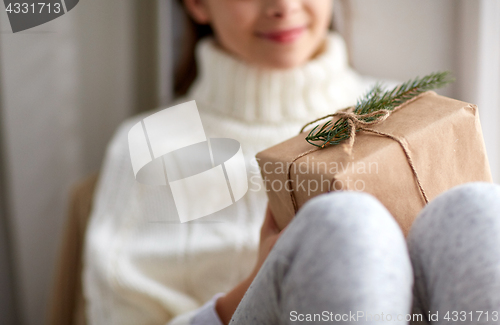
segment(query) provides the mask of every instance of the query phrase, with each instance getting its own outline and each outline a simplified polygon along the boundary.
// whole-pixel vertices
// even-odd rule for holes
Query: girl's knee
[[[370,233],[392,231],[399,231],[398,225],[385,207],[373,196],[366,193],[350,191],[339,191],[320,195],[308,201],[299,211],[296,218],[309,227],[313,225],[320,228],[347,229],[353,233],[361,233],[365,234]]]
[[[312,199],[303,206],[275,246],[275,256],[288,256],[290,260],[299,260],[303,259],[314,264],[317,260],[329,261],[340,259],[356,261],[370,269],[379,267],[378,263],[389,260],[386,265],[403,265],[403,274],[411,274],[411,270],[404,237],[402,232],[394,219],[381,203],[371,195],[364,193],[343,191],[325,194]]]
[[[414,227],[430,227],[430,223],[434,229],[441,227],[436,231],[444,231],[449,227],[456,226],[460,223],[468,223],[472,220],[478,222],[484,222],[490,219],[491,222],[500,223],[500,186],[489,183],[475,182],[457,186],[440,195],[432,201],[424,208],[415,222]]]
[[[432,245],[429,243],[442,240],[439,238],[445,238],[449,241],[455,240],[460,241],[464,238],[468,238],[471,240],[478,237],[497,237],[500,233],[500,186],[488,183],[468,183],[453,188],[442,194],[432,201],[424,208],[415,221],[410,232],[408,240],[411,247],[415,247],[425,245]]]
[[[474,277],[486,274],[498,278],[500,237],[500,187],[494,184],[482,183],[471,183],[456,187],[438,197],[429,204],[416,219],[408,237],[408,245],[413,264],[418,278],[427,280],[432,279],[428,282],[422,280],[422,295],[443,295],[447,290],[433,291],[426,291],[426,287],[430,282],[441,288],[448,286],[449,292],[475,290],[479,292],[485,292],[478,285],[487,283],[481,280],[475,283]],[[467,275],[470,281],[463,282],[464,275]]]
[[[452,206],[459,207],[463,205],[480,207],[499,204],[500,194],[500,186],[495,184],[482,182],[475,182],[471,183],[468,183],[457,186],[437,197],[434,201],[440,204],[454,204]]]

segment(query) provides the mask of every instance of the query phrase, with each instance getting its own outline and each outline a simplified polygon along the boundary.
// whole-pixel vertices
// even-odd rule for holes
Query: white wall
[[[479,28],[477,62],[475,74],[471,74],[471,88],[474,84],[475,96],[476,102],[480,108],[480,114],[482,121],[482,125],[485,142],[489,155],[489,160],[492,167],[493,177],[496,182],[500,182],[500,130],[499,126],[500,122],[500,1],[496,0],[481,0],[479,4]]]
[[[4,9],[0,12],[1,93],[3,121],[1,127],[5,142],[6,172],[12,243],[15,268],[19,286],[16,290],[24,324],[42,324],[62,227],[66,213],[69,186],[92,170],[99,170],[106,144],[118,123],[131,113],[134,93],[132,75],[132,43],[134,27],[132,0],[85,0],[67,14],[49,23],[12,35]]]
[[[417,0],[351,0],[351,16],[350,20],[352,33],[351,48],[352,65],[359,71],[366,74],[396,80],[405,80],[440,70],[455,70],[456,56],[454,52],[457,40],[455,27],[456,9],[457,0]],[[450,89],[446,94],[450,95]]]

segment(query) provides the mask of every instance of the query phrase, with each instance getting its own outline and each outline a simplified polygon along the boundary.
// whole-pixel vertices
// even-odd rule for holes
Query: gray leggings
[[[452,189],[436,198],[423,209],[414,223],[406,242],[400,229],[388,211],[373,197],[367,194],[352,192],[336,192],[318,196],[306,203],[277,242],[233,315],[231,324],[310,324],[331,322],[377,324],[387,323],[396,324],[414,323],[419,320],[426,324],[500,324],[500,186],[486,183],[470,183]]]

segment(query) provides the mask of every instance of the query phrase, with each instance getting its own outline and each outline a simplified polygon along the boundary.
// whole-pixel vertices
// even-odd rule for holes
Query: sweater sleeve
[[[219,317],[215,308],[216,303],[217,299],[224,295],[223,293],[219,293],[214,296],[200,308],[188,313],[179,316],[175,318],[170,322],[166,325],[223,325],[223,324]]]

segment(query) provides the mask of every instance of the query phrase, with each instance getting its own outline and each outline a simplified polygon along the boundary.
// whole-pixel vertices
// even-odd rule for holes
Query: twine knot
[[[429,202],[427,195],[422,185],[410,154],[410,151],[405,141],[399,137],[370,128],[370,127],[383,122],[392,114],[397,111],[430,92],[424,92],[403,103],[392,110],[384,109],[364,114],[355,114],[354,107],[350,107],[340,110],[335,113],[324,116],[308,123],[302,127],[300,134],[304,131],[307,126],[330,117],[333,119],[338,118],[347,122],[349,136],[348,141],[345,145],[344,150],[351,156],[356,136],[356,131],[363,131],[390,138],[398,143],[401,147],[405,155],[425,204]],[[290,192],[292,203],[296,213],[298,210],[298,205],[295,196],[293,185],[291,182],[291,168],[294,162],[300,158],[316,151],[325,148],[334,138],[319,147],[310,150],[296,156],[288,167],[287,177],[291,187]],[[333,122],[330,128],[335,127]],[[334,178],[331,179],[333,184]]]
[[[338,117],[343,120],[347,122],[348,126],[348,130],[349,136],[348,142],[345,144],[344,149],[349,155],[352,153],[352,149],[355,141],[356,135],[356,131],[361,130],[366,130],[366,127],[378,124],[384,121],[391,115],[392,111],[386,109],[382,109],[374,112],[363,114],[357,114],[352,112],[353,106],[335,113],[331,115],[333,119]],[[320,147],[324,148],[330,142],[326,142]],[[333,129],[333,122],[331,127]]]

